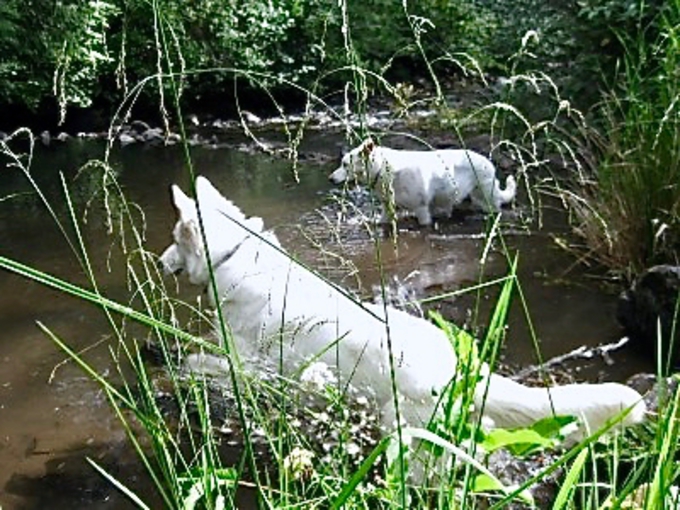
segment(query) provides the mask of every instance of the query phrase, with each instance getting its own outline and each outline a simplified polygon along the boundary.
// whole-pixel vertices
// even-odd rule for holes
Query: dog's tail
[[[516,196],[517,186],[515,178],[511,175],[506,178],[505,186],[505,190],[500,188],[500,183],[497,183],[497,190],[496,190],[499,200],[500,204],[506,204],[514,200],[515,196]]]
[[[584,384],[569,384],[550,388],[528,387],[503,376],[492,374],[488,380],[488,389],[484,384],[478,385],[475,397],[475,407],[483,409],[482,413],[486,418],[491,420],[492,426],[504,428],[526,427],[541,419],[553,416],[575,416],[579,421],[579,427],[567,435],[566,442],[572,444],[595,432],[612,420],[619,420],[619,428],[639,423],[644,420],[647,409],[642,396],[632,388],[618,383]]]

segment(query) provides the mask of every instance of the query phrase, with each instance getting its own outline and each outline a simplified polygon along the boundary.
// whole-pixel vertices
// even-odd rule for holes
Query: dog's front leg
[[[380,224],[385,225],[390,224],[391,222],[391,217],[386,207],[382,205],[381,209],[381,213],[379,219]]]
[[[431,225],[432,221],[430,210],[428,205],[423,205],[415,208],[414,212],[420,226],[427,226]]]

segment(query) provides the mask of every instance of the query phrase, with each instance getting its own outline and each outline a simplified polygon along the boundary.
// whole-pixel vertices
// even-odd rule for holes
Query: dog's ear
[[[207,178],[199,176],[196,181],[197,199],[202,211],[215,210],[219,211],[237,220],[241,219],[245,220],[245,217],[240,209],[217,190]]]
[[[375,144],[372,138],[367,138],[363,143],[361,147],[361,152],[364,157],[368,157],[371,153],[375,147]]]
[[[190,198],[176,185],[172,185],[171,189],[174,206],[177,210],[181,220],[187,220],[195,215],[195,208],[194,201]]]
[[[245,223],[246,227],[253,232],[257,233],[261,233],[264,228],[264,224],[262,219],[258,217],[250,217]]]
[[[198,176],[196,180],[196,188],[199,199],[202,197],[208,197],[221,196],[219,192],[206,177],[202,176]]]
[[[219,209],[225,200],[221,193],[216,189],[208,179],[202,176],[198,176],[196,180],[196,192],[198,201],[203,209],[207,206]]]

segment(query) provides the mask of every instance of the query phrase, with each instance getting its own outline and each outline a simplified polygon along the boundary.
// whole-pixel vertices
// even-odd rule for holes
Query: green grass
[[[660,33],[655,37],[643,28],[636,34],[619,34],[626,52],[620,63],[619,69],[596,112],[602,121],[597,128],[590,127],[587,137],[595,157],[591,162],[591,171],[572,193],[570,199],[576,222],[576,231],[585,240],[584,255],[619,273],[633,275],[656,263],[678,263],[677,251],[680,244],[680,125],[680,82],[677,78],[677,70],[680,63],[680,3],[671,0],[660,20]]]

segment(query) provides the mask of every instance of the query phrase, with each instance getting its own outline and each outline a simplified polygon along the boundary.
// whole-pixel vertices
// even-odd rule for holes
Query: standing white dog
[[[391,375],[392,371],[401,418],[410,425],[419,426],[427,424],[445,387],[457,374],[456,355],[445,333],[429,322],[393,308],[358,302],[292,260],[283,250],[272,232],[264,231],[261,218],[248,218],[231,202],[225,199],[205,178],[199,177],[196,182],[197,202],[188,197],[176,186],[172,186],[173,200],[180,217],[173,231],[174,243],[160,256],[160,262],[170,274],[185,270],[191,282],[204,287],[210,284],[208,262],[212,266],[219,303],[236,351],[246,366],[254,370],[264,363],[290,376],[300,372],[312,360],[322,361],[335,370],[341,384],[350,383],[376,401],[386,431],[393,430],[397,416]],[[645,415],[645,405],[640,395],[632,389],[618,383],[569,385],[550,388],[529,388],[501,376],[492,375],[476,386],[475,407],[499,427],[527,426],[552,414],[573,415],[581,419],[581,426],[571,439],[577,439],[590,431],[594,431],[626,409],[632,408],[622,421],[625,425],[640,422]],[[199,226],[199,210],[204,228],[206,247]]]
[[[507,176],[505,189],[501,188],[496,176],[496,169],[489,159],[471,150],[457,149],[423,151],[397,150],[375,145],[370,138],[343,156],[340,167],[330,174],[329,179],[337,185],[349,180],[357,180],[377,189],[383,205],[382,222],[389,220],[385,207],[393,201],[397,208],[408,210],[416,216],[420,225],[431,225],[433,216],[450,217],[453,208],[469,196],[474,205],[487,212],[498,212],[503,205],[512,201],[516,194],[516,182],[513,176]]]

